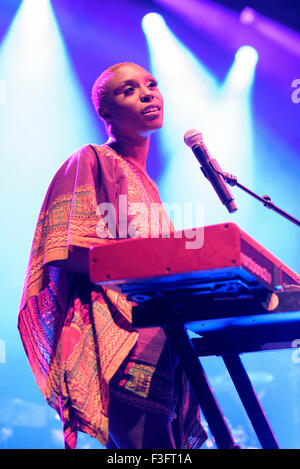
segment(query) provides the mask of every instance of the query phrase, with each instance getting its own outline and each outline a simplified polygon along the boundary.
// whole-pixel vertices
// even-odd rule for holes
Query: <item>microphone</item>
[[[237,208],[232,195],[223,178],[221,169],[215,159],[212,159],[205,145],[204,144],[202,135],[198,130],[191,129],[184,134],[184,141],[187,146],[191,148],[201,166],[201,169],[205,177],[209,180],[221,201],[226,207],[230,213],[235,212]]]

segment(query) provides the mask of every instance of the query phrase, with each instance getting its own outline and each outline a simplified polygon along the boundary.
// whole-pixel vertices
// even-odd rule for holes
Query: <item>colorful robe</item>
[[[139,334],[131,326],[131,304],[124,296],[106,288],[91,284],[88,277],[53,266],[50,262],[67,259],[74,246],[86,247],[115,241],[120,235],[120,221],[123,215],[119,212],[124,209],[124,196],[127,197],[127,224],[131,223],[137,214],[129,210],[136,202],[145,207],[146,217],[150,215],[152,206],[162,206],[156,185],[137,167],[105,145],[88,145],[79,149],[63,164],[54,177],[49,187],[40,212],[35,232],[24,284],[19,314],[18,327],[27,356],[38,386],[49,404],[58,411],[62,420],[66,448],[76,448],[77,431],[82,431],[96,438],[105,446],[108,440],[109,382],[135,345]],[[151,230],[162,232],[162,225],[168,226],[166,213],[161,209],[158,217],[148,218],[149,223],[141,223],[135,227],[137,236],[147,236]],[[147,369],[147,381],[142,394],[146,397],[160,352],[164,345],[164,340],[160,341],[157,356]],[[115,209],[115,219],[108,223],[102,212],[103,204],[111,204]],[[118,202],[123,195],[123,206]]]

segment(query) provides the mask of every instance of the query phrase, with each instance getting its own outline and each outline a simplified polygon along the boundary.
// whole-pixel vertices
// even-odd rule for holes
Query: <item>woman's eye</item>
[[[129,87],[124,90],[124,95],[126,96],[134,92],[134,88],[135,87],[131,86]]]
[[[158,83],[154,81],[152,82],[150,82],[149,87],[152,88],[159,86],[158,85]]]

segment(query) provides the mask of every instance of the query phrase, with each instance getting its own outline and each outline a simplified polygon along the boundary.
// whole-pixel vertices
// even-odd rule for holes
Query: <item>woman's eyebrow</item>
[[[151,75],[149,75],[146,77],[146,81],[151,81],[157,83],[157,80]]]
[[[120,94],[125,86],[130,85],[136,85],[137,82],[135,80],[131,79],[128,79],[120,83],[114,91],[114,94]]]
[[[115,95],[120,94],[125,86],[131,85],[135,86],[138,82],[134,79],[128,79],[120,83],[114,91],[114,93]],[[145,79],[145,81],[152,81],[157,82],[157,81],[152,75],[148,75]]]

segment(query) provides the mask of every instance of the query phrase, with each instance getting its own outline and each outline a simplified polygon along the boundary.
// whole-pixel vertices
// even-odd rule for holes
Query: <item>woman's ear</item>
[[[112,117],[110,115],[106,108],[102,107],[100,108],[99,108],[98,112],[100,117],[107,121],[108,120]]]

